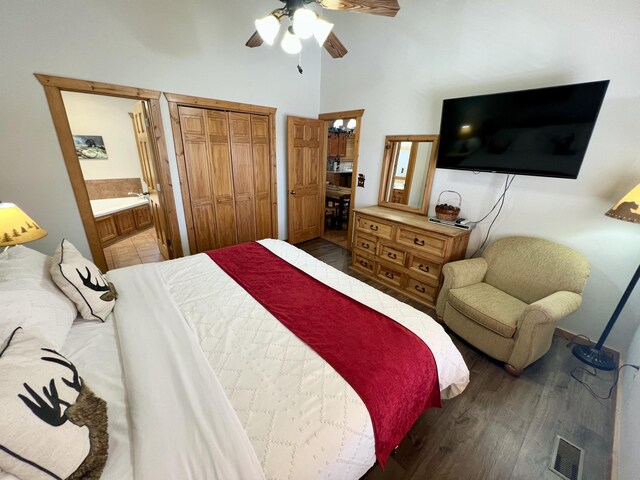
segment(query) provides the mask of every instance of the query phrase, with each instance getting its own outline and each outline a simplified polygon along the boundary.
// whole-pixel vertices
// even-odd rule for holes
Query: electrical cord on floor
[[[617,369],[614,383],[611,386],[606,396],[602,396],[597,394],[588,383],[576,377],[576,372],[583,371],[584,373],[593,377],[597,377],[598,373],[596,369],[592,367],[593,372],[586,368],[579,366],[572,369],[570,373],[571,377],[584,386],[591,395],[595,398],[601,400],[607,400],[611,399],[612,393],[617,384],[619,380],[620,375],[620,371],[625,367],[631,367],[640,370],[640,366],[632,364],[623,364]]]
[[[612,393],[618,382],[621,370],[625,367],[630,367],[634,368],[638,371],[640,371],[640,365],[628,364],[623,364],[617,369],[614,382],[611,386],[607,395],[605,396],[598,395],[587,382],[577,378],[576,374],[578,371],[582,371],[586,374],[593,377],[597,377],[598,371],[593,367],[591,367],[592,371],[587,368],[580,366],[573,368],[570,373],[570,376],[579,383],[583,385],[592,396],[598,400],[607,400],[611,399]],[[581,334],[573,336],[565,346],[568,347],[575,343],[574,340],[579,337],[586,339],[591,345],[593,343],[588,336]]]
[[[511,184],[515,178],[515,174],[510,180],[508,174],[505,182],[504,191],[498,199],[492,208],[483,218],[476,222],[470,222],[476,224],[481,222],[486,219],[495,209],[499,202],[500,204],[498,211],[490,224],[484,239],[481,244],[477,249],[471,256],[472,259],[484,246],[488,240],[492,228],[495,222],[499,216],[504,205],[506,198],[506,194]]]

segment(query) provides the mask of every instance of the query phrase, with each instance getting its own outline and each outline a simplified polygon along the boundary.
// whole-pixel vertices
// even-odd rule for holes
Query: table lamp
[[[33,241],[41,238],[47,235],[47,232],[39,226],[26,214],[18,207],[14,204],[0,202],[0,247],[8,247]]]
[[[611,354],[602,350],[603,345],[613,327],[627,300],[632,292],[640,277],[640,264],[623,295],[604,330],[595,346],[585,345],[574,345],[573,350],[573,354],[583,362],[595,368],[603,370],[614,370],[617,366]],[[633,190],[626,195],[609,210],[605,215],[617,219],[635,223],[640,223],[640,183]]]

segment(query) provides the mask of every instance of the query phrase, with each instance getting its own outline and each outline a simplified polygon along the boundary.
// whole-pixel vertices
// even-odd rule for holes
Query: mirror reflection
[[[385,155],[384,170],[382,176],[384,184],[381,193],[380,203],[389,207],[399,206],[400,209],[417,211],[422,213],[426,213],[426,205],[435,163],[435,157],[437,145],[437,135],[425,135],[423,136],[387,137],[385,148]]]

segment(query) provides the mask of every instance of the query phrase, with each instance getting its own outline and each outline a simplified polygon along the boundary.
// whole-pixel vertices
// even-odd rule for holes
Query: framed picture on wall
[[[73,135],[74,143],[79,160],[104,160],[108,159],[108,155],[104,143],[102,136],[84,135]]]

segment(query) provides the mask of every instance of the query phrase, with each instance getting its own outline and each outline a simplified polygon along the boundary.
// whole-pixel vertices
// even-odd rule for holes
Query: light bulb
[[[350,130],[355,130],[357,123],[356,119],[354,118],[352,119],[350,119],[347,124],[347,129]]]
[[[291,27],[289,27],[286,32],[281,42],[281,46],[286,53],[292,54],[296,54],[300,52],[302,48],[302,45],[299,38],[294,34]]]
[[[315,23],[315,27],[314,36],[321,47],[323,46],[334,25],[324,19],[318,18]]]
[[[343,127],[344,123],[345,122],[341,119],[336,119],[333,125],[333,128],[337,129],[341,129]]]
[[[263,18],[255,21],[255,25],[258,32],[261,37],[267,44],[272,45],[279,31],[280,25],[280,20],[275,17],[275,16],[271,14]]]
[[[293,14],[293,29],[296,35],[301,39],[306,39],[314,35],[315,29],[315,24],[317,20],[317,14],[311,10],[304,8],[300,8]]]

